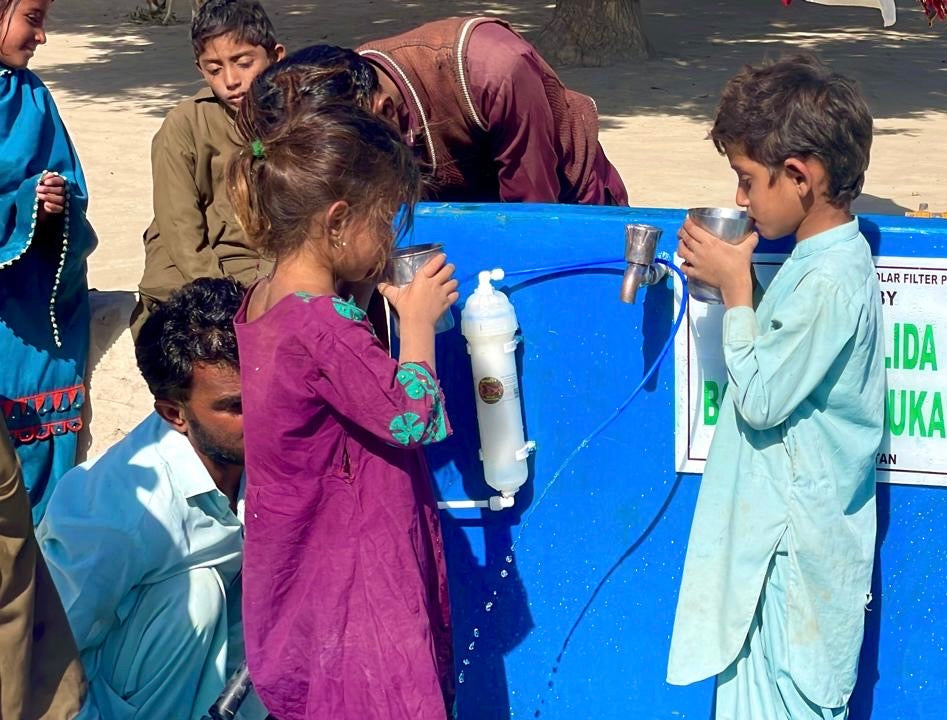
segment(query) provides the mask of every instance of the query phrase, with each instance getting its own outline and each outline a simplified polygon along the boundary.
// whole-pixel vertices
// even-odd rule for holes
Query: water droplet
[[[512,555],[507,555],[505,558],[506,563],[512,563],[513,559]]]
[[[493,602],[487,602],[485,606],[485,610],[488,612],[490,612],[491,611],[493,606]]]
[[[464,682],[464,672],[461,672],[458,677],[458,682],[459,684],[463,684]]]
[[[508,571],[504,569],[500,572],[500,576],[503,578],[505,578],[509,575]]]
[[[479,637],[480,632],[479,629],[480,628],[474,628],[473,633],[474,637]]]

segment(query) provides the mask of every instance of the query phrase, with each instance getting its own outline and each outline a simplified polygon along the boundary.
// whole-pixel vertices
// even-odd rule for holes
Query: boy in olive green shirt
[[[243,97],[258,74],[284,55],[284,47],[276,42],[273,27],[260,3],[255,0],[210,0],[203,4],[192,22],[191,33],[197,68],[209,86],[171,110],[152,142],[152,159],[154,219],[143,236],[146,254],[145,268],[139,287],[139,301],[130,321],[134,336],[157,303],[166,300],[174,290],[199,277],[232,277],[247,285],[269,267],[247,243],[235,219],[226,193],[225,176],[227,161],[240,144],[232,121]]]

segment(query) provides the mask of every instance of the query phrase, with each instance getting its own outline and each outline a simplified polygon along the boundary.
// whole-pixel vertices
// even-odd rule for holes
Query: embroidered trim
[[[426,429],[418,414],[411,412],[407,412],[402,415],[397,416],[390,422],[389,429],[394,440],[400,444],[406,446],[413,442],[420,441]]]
[[[48,423],[27,428],[10,430],[10,436],[17,444],[26,444],[35,441],[43,441],[51,437],[65,435],[69,433],[79,433],[83,427],[83,421],[81,416],[73,419]]]
[[[424,445],[444,440],[447,436],[446,420],[442,394],[437,383],[425,367],[417,363],[409,362],[400,365],[396,378],[407,396],[413,400],[423,400],[427,395],[431,396],[431,408],[427,424],[422,423],[420,416],[413,412],[407,412],[394,418],[388,427],[394,440],[401,445],[407,446],[414,442]]]
[[[54,279],[49,305],[49,311],[54,342],[57,348],[62,347],[58,324],[55,311],[56,299],[65,263],[69,245],[69,228],[70,224],[69,213],[70,206],[69,185],[68,180],[65,184],[65,197],[63,225],[63,247],[58,266]],[[20,252],[9,260],[0,264],[0,269],[4,269],[18,260],[29,250],[35,237],[39,205],[39,196],[35,196],[31,218],[31,224],[28,241]],[[49,175],[59,177],[64,177],[59,173],[45,169],[40,175],[36,186],[37,192],[43,179]]]
[[[358,307],[352,298],[345,300],[336,296],[332,298],[332,303],[335,310],[339,315],[345,318],[356,322],[360,322],[366,320],[366,315],[365,311]]]
[[[71,409],[81,409],[87,392],[83,383],[72,386],[13,399],[3,399],[0,404],[5,419],[12,421],[17,417],[33,411],[40,415],[44,415],[50,412],[65,412]]]
[[[406,395],[411,399],[418,400],[424,397],[426,390],[423,384],[415,374],[405,369],[398,370],[396,378],[401,385]]]
[[[28,239],[22,250],[15,256],[4,262],[0,262],[0,270],[8,267],[21,258],[30,248],[34,239],[37,221],[39,201],[38,195],[35,195],[31,217],[31,225]],[[44,176],[45,172],[40,175],[40,180]],[[39,186],[39,181],[37,184],[37,191]]]
[[[371,55],[375,55],[381,58],[391,65],[405,84],[410,93],[418,111],[421,121],[426,144],[431,157],[432,173],[436,172],[437,166],[437,159],[432,138],[430,131],[426,114],[421,104],[418,96],[413,86],[405,73],[395,62],[389,55],[377,50],[368,49],[360,52],[363,57]]]
[[[409,362],[401,365],[396,377],[398,381],[403,387],[407,395],[412,399],[421,399],[426,394],[437,397],[439,393],[438,385],[424,367],[416,363]]]
[[[487,130],[485,123],[478,115],[474,106],[468,85],[464,67],[464,48],[468,35],[472,29],[473,25],[480,22],[481,18],[471,18],[463,24],[455,51],[457,66],[458,77],[463,95],[466,101],[470,115],[476,125],[483,131]]]
[[[13,399],[4,399],[0,404],[4,417],[10,422],[34,414],[40,418],[53,413],[63,413],[71,410],[78,411],[85,402],[86,390],[82,383],[73,386]],[[83,427],[83,419],[79,416],[30,425],[26,427],[9,427],[9,434],[16,443],[21,444],[45,440],[51,437],[79,432]]]
[[[442,403],[437,399],[434,410],[435,416],[432,422],[429,422],[428,426],[421,441],[423,445],[439,442],[447,438],[447,433],[445,415]]]
[[[54,280],[49,306],[50,317],[54,341],[58,349],[62,346],[56,314],[56,300],[69,246],[70,231],[70,205],[69,182],[64,182],[65,198],[63,216],[63,245],[59,263]],[[50,172],[50,175],[61,177],[58,173]]]

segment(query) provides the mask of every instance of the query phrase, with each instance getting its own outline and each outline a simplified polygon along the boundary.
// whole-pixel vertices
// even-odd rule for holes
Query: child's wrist
[[[406,334],[431,332],[433,333],[435,323],[418,316],[413,316],[403,317],[399,317],[400,332],[402,336]]]
[[[746,306],[753,307],[753,283],[751,277],[748,275],[728,281],[720,288],[724,303],[727,308],[742,306]]]

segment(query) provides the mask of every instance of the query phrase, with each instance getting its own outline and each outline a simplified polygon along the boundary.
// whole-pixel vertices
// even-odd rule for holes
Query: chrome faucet
[[[656,284],[668,274],[667,266],[654,262],[656,246],[662,232],[660,228],[644,224],[628,224],[625,229],[626,236],[625,259],[627,266],[621,286],[620,299],[626,303],[634,303],[639,287]]]

